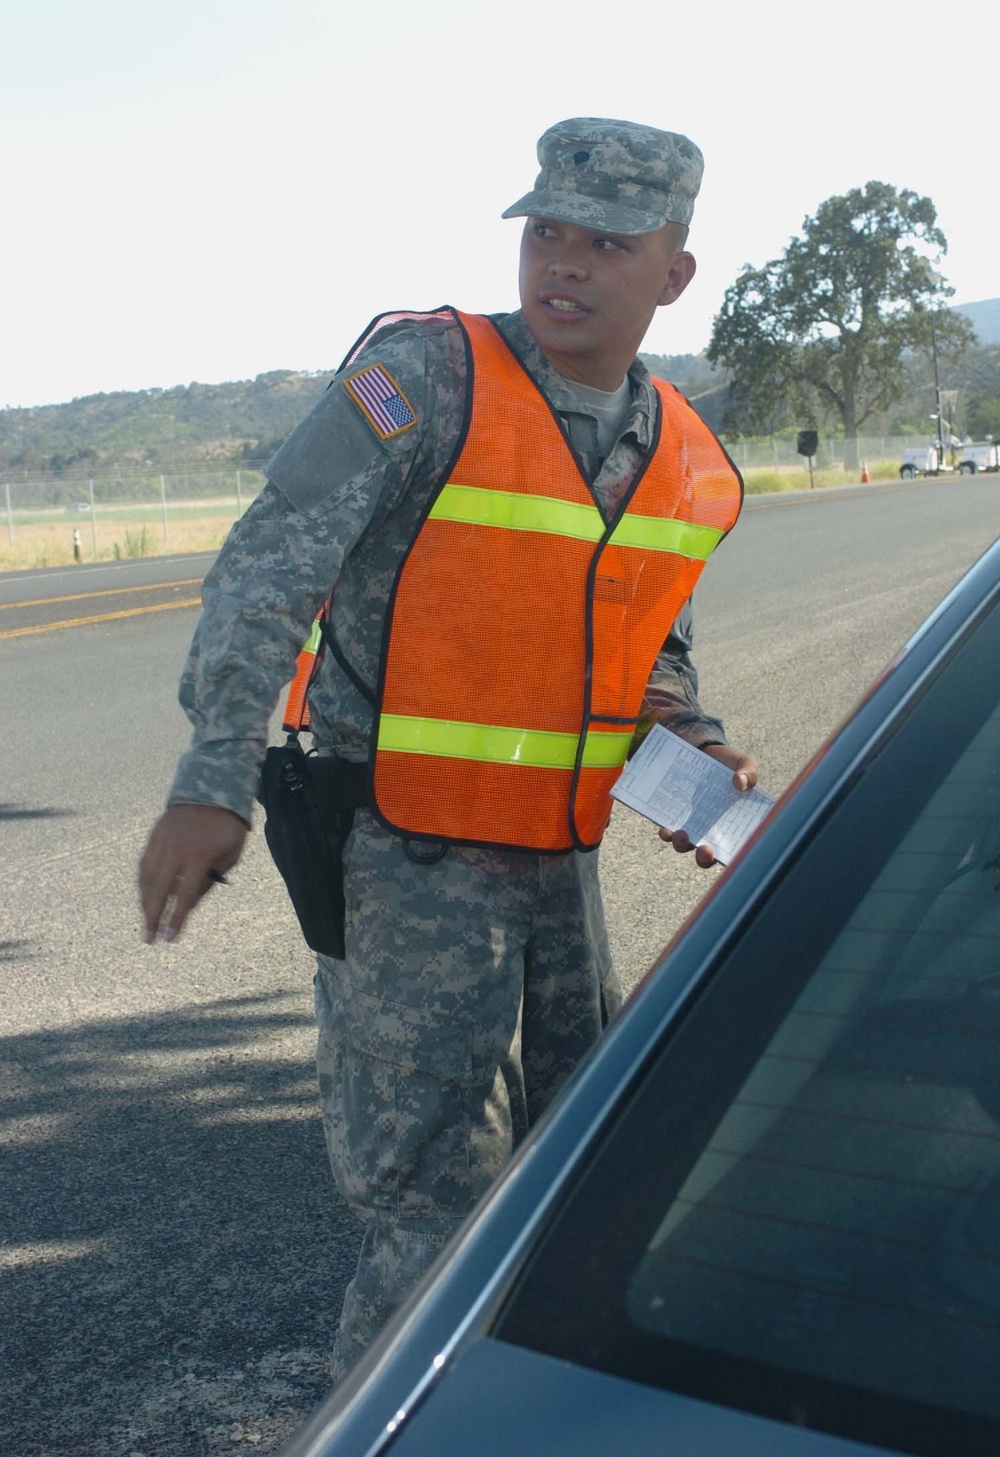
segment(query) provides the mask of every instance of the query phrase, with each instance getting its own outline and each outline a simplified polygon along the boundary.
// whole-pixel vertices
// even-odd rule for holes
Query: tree
[[[770,428],[779,414],[813,426],[834,416],[841,424],[845,439],[845,465],[857,466],[857,432],[869,417],[898,400],[902,392],[902,354],[907,348],[936,349],[938,355],[953,356],[972,342],[973,330],[968,320],[947,310],[943,301],[955,292],[934,268],[948,248],[931,199],[872,180],[865,187],[827,199],[803,225],[803,235],[793,239],[781,257],[756,268],[748,265],[727,291],[713,330],[707,358],[731,372],[726,428],[757,430]],[[921,244],[932,256],[917,251]]]
[[[966,429],[973,438],[981,440],[988,436],[1000,440],[1000,392],[976,394],[969,399],[966,420]]]

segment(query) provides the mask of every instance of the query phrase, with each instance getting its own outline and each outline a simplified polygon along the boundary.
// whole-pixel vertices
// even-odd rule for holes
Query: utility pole
[[[942,400],[939,377],[939,369],[936,342],[936,332],[933,320],[933,310],[929,310],[936,411],[938,446],[938,468],[944,467],[944,438]],[[936,292],[944,286],[944,280],[928,258],[922,258],[921,262],[928,282]]]
[[[945,454],[943,424],[942,397],[939,380],[938,358],[936,347],[936,334],[933,323],[931,321],[931,337],[937,424],[938,448],[938,468],[944,467],[945,461]]]

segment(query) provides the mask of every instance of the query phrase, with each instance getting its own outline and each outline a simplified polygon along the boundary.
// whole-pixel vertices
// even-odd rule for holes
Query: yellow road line
[[[64,620],[46,624],[19,628],[0,633],[0,640],[97,623],[160,611],[201,605],[200,597],[178,601],[156,604],[86,617]]]
[[[0,610],[15,608],[25,608],[101,597],[108,595],[166,590],[175,587],[181,587],[201,584],[202,577],[157,584],[149,584],[141,586],[98,589],[92,592],[74,594],[22,602],[0,603]]]

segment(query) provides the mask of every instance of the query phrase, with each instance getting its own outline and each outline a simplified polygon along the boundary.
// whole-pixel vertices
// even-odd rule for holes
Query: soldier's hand
[[[178,804],[168,809],[153,828],[139,867],[139,884],[144,923],[144,940],[152,944],[159,932],[166,941],[175,939],[195,905],[240,858],[247,832],[245,821],[230,810],[217,806],[198,804]]]
[[[731,770],[733,786],[738,790],[744,791],[755,786],[758,778],[758,766],[753,756],[733,746],[713,744],[705,747],[703,751]],[[659,837],[670,844],[681,854],[695,850],[695,862],[701,868],[708,868],[715,864],[714,854],[707,845],[694,845],[683,830],[674,832],[660,828]]]

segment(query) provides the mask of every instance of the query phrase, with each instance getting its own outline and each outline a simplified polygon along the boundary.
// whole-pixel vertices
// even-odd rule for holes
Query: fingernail
[[[169,925],[162,930],[162,939],[169,942],[176,938],[176,929],[172,926]]]
[[[737,776],[738,782],[738,787],[745,790],[748,786],[748,775],[741,773]]]

